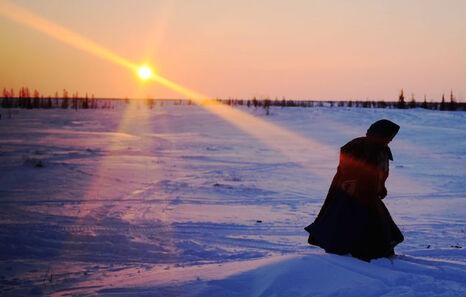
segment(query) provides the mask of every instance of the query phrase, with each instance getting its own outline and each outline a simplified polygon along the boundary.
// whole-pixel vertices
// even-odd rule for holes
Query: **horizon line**
[[[226,101],[230,100],[235,101],[252,101],[255,99],[258,101],[264,101],[269,100],[273,102],[286,100],[284,101],[309,102],[375,102],[398,103],[400,100],[370,99],[303,99],[281,98],[283,99],[275,98],[274,99],[268,98],[257,98],[253,97],[251,98],[216,98],[208,100],[210,101]],[[190,98],[152,98],[148,97],[144,98],[140,97],[101,97],[95,96],[86,98],[90,100],[94,99],[97,100],[146,100],[169,101],[195,101]],[[0,99],[50,99],[56,99],[63,100],[63,99],[74,100],[72,99],[83,100],[87,97],[63,97],[64,96],[57,97],[49,95],[45,96],[41,95],[40,97],[32,97],[34,96],[24,97],[14,96],[10,97],[0,96]],[[461,99],[455,98],[454,103],[466,103]],[[426,100],[427,103],[440,103],[443,101]],[[446,104],[451,102],[450,98],[444,100]],[[411,103],[411,99],[403,101],[407,104]],[[416,103],[421,103],[425,100],[415,100]]]

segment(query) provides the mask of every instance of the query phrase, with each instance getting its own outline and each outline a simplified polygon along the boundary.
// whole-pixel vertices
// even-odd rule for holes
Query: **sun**
[[[138,68],[138,75],[142,80],[146,80],[152,77],[153,73],[153,71],[148,66],[144,65]]]

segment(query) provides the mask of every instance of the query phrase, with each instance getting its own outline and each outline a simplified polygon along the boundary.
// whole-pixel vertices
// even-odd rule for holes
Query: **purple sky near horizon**
[[[448,98],[451,88],[461,102],[466,100],[466,0],[435,1],[431,0],[393,1],[160,1],[95,1],[87,0],[68,2],[55,0],[41,1],[18,0],[13,3],[88,38],[116,54],[136,63],[149,63],[157,73],[180,84],[213,97],[234,98],[266,97],[333,100],[344,99],[396,100],[400,89],[404,88],[407,99],[413,94],[419,102],[427,95],[428,100],[439,100],[443,92]],[[0,87],[17,89],[22,86],[40,90],[45,95],[52,94],[65,88],[71,92],[92,93],[100,97],[132,97],[179,98],[183,96],[153,82],[143,82],[130,70],[62,43],[0,15],[0,34],[2,42],[0,49]]]

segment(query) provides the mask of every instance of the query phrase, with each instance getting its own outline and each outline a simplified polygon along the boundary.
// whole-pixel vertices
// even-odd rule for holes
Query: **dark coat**
[[[373,258],[386,257],[394,254],[394,246],[403,241],[403,236],[391,217],[382,200],[387,194],[385,183],[389,172],[388,168],[389,160],[393,160],[388,144],[399,130],[399,126],[387,120],[382,120],[373,124],[369,129],[365,137],[356,138],[345,145],[341,148],[339,165],[324,203],[317,217],[313,223],[304,229],[309,232],[309,243],[321,247],[330,253],[343,254],[350,254],[361,259],[368,261]]]

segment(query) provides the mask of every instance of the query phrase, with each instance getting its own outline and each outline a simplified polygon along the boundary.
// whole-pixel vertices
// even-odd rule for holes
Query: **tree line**
[[[421,108],[435,110],[466,111],[466,103],[462,102],[458,102],[452,90],[447,101],[444,94],[439,102],[433,101],[428,101],[425,95],[423,101],[417,101],[412,93],[409,100],[406,100],[403,89],[399,92],[398,101],[370,100],[325,101],[309,100],[296,100],[283,98],[281,99],[276,98],[273,100],[268,98],[260,99],[254,97],[251,99],[215,99],[217,101],[230,106],[246,106],[249,108],[265,108],[267,115],[271,106],[288,107],[350,107],[373,108],[395,108],[400,109]],[[96,99],[93,94],[81,96],[76,92],[70,94],[65,88],[60,95],[57,91],[54,96],[43,96],[35,89],[32,93],[27,87],[23,87],[18,90],[17,96],[13,89],[8,90],[4,88],[2,94],[0,107],[5,108],[22,108],[29,109],[38,108],[49,109],[53,108],[72,109],[114,109],[113,101],[117,99]],[[193,105],[192,100],[188,99],[158,100],[148,98],[144,101],[151,110],[159,100],[162,107],[164,102],[171,102],[175,105]],[[130,100],[125,98],[125,103],[129,104]]]
[[[406,101],[403,89],[399,92],[398,101],[370,100],[345,100],[331,101],[309,100],[291,100],[284,97],[281,99],[276,98],[273,100],[268,98],[262,99],[258,99],[255,97],[249,100],[237,99],[216,99],[225,104],[233,106],[237,105],[257,108],[261,107],[267,110],[272,106],[285,107],[339,107],[351,107],[374,108],[383,108],[402,109],[419,108],[435,110],[446,110],[455,111],[457,110],[466,111],[466,103],[462,102],[458,102],[452,90],[450,93],[450,97],[448,101],[445,98],[445,94],[443,94],[440,102],[432,101],[433,100],[427,101],[427,97],[425,94],[423,101],[417,101],[412,93],[410,100]]]
[[[113,108],[113,105],[107,100],[99,104],[98,99],[96,99],[92,93],[90,97],[86,92],[84,96],[79,96],[78,91],[71,94],[64,88],[60,95],[57,91],[54,96],[42,96],[37,89],[32,92],[26,87],[21,87],[16,94],[14,89],[7,90],[5,87],[2,92],[1,102],[0,106],[3,108],[45,109],[59,108],[66,109],[70,108],[75,110],[80,109],[95,109],[100,108],[104,109]]]

